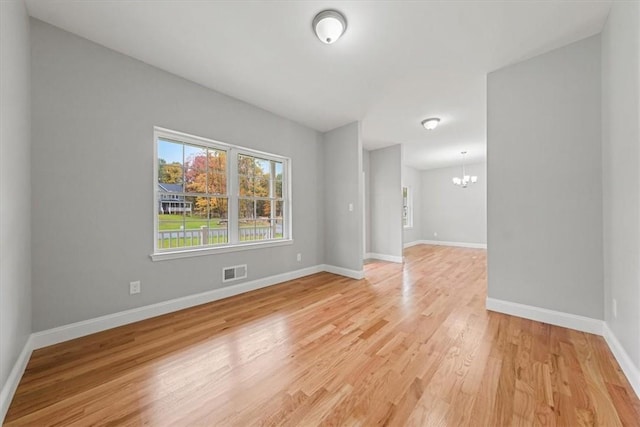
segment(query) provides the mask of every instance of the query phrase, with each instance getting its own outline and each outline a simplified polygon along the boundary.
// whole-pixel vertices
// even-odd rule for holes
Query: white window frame
[[[153,238],[153,252],[150,256],[153,261],[206,255],[286,245],[293,244],[292,227],[291,178],[291,158],[260,151],[168,129],[154,126],[153,141]],[[158,139],[164,139],[180,143],[227,151],[227,199],[228,233],[229,243],[197,247],[167,248],[169,249],[158,248],[158,205],[159,201],[158,190]],[[238,154],[243,154],[283,163],[282,197],[284,202],[283,211],[283,238],[275,239],[244,242],[240,242],[237,229],[239,221],[238,214],[239,190],[237,168]]]
[[[403,186],[402,189],[403,194],[405,188],[407,191],[407,225],[404,224],[404,217],[403,220],[403,229],[409,229],[413,228],[413,194],[412,187],[408,186]],[[404,210],[404,194],[402,195],[403,201],[403,212]]]

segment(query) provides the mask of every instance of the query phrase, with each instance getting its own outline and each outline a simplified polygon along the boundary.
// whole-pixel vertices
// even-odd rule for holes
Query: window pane
[[[184,219],[183,214],[172,213],[170,214],[161,214],[158,215],[158,223],[157,244],[158,248],[174,248],[183,246],[183,242],[181,238],[184,226]]]
[[[227,195],[226,165],[226,152],[220,150],[208,149],[207,152],[207,192],[210,194],[214,194]]]
[[[272,228],[269,224],[269,220],[243,220],[240,225],[239,230],[239,239],[241,242],[248,241],[252,241],[267,240],[272,239]]]
[[[275,201],[275,213],[274,218],[275,222],[274,227],[274,238],[284,238],[284,214],[283,216],[284,202],[282,201]]]
[[[228,200],[225,198],[210,198],[209,221],[209,239],[208,237],[209,244],[217,244],[228,243],[229,239],[228,234]]]
[[[239,154],[238,157],[238,174],[242,176],[253,177],[255,168],[254,162],[254,158],[250,156]]]
[[[267,222],[270,217],[271,209],[271,200],[256,200],[256,218]],[[268,222],[264,224],[268,225]]]
[[[209,198],[209,223],[207,241],[206,243],[210,245],[228,243],[229,239],[228,234],[228,200],[225,198]]]
[[[201,245],[201,240],[199,230],[202,225],[206,223],[207,219],[206,217],[207,213],[206,198],[190,196],[184,196],[183,200],[185,216],[184,232],[182,246],[189,247]]]
[[[275,239],[280,239],[284,238],[284,229],[283,222],[282,218],[277,218],[273,220],[273,228],[274,226],[273,234]]]
[[[241,199],[239,202],[239,212],[238,233],[240,241],[254,240],[255,222],[255,214],[254,216],[255,203],[253,200]]]
[[[184,197],[181,194],[182,188],[182,184],[164,184],[158,183],[158,213],[167,214],[181,214],[185,212],[185,206],[182,202]]]
[[[283,187],[283,183],[282,180],[276,180],[274,185],[275,187],[275,194],[274,196],[278,198],[282,198],[283,197],[283,193],[282,191]]]
[[[158,182],[165,184],[182,184],[183,180],[183,145],[181,144],[161,139],[159,139],[157,148],[158,150]]]
[[[208,152],[208,169],[213,172],[226,173],[226,152],[222,150],[208,149],[207,154]]]
[[[226,195],[227,189],[226,175],[222,173],[210,172],[207,179],[208,185],[208,190],[209,194],[222,195]]]
[[[206,246],[224,243],[228,243],[228,230],[227,219],[228,215],[227,202],[227,198],[216,198],[187,196],[184,203],[193,207],[191,213],[185,212],[183,231],[177,244],[184,247]],[[172,247],[176,245],[174,240]]]
[[[254,186],[253,179],[242,175],[240,175],[238,184],[239,186],[239,195],[242,196],[253,196],[254,192]]]
[[[249,199],[239,199],[239,218],[241,223],[244,220],[255,220],[254,201]]]
[[[275,167],[276,179],[282,180],[283,178],[283,166],[282,162],[273,162],[275,163]]]
[[[281,219],[283,218],[283,214],[284,202],[280,200],[275,202],[275,209],[276,209],[275,213],[275,217]]]
[[[260,175],[262,176],[257,176],[254,180],[254,195],[257,197],[270,197],[270,181],[268,176]]]
[[[270,172],[270,161],[264,159],[254,158],[255,163],[255,167],[254,172],[255,170],[256,175],[268,175]]]
[[[207,151],[205,148],[186,145],[184,146],[185,164],[185,191],[193,193],[207,193]]]

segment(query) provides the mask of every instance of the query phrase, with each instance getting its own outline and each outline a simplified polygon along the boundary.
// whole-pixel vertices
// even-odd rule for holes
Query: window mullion
[[[270,210],[270,219],[269,223],[271,230],[271,239],[276,238],[277,233],[276,216],[276,203],[275,199],[276,195],[275,187],[276,183],[276,164],[274,161],[270,161],[270,180],[269,184]]]
[[[227,157],[227,163],[228,201],[228,223],[229,243],[234,244],[239,242],[238,220],[239,206],[239,200],[238,165],[238,152],[233,149],[229,149]]]

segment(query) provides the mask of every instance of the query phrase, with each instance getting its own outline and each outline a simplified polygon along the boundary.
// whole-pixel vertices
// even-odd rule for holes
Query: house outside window
[[[173,253],[197,255],[292,241],[289,190],[290,162],[289,158],[155,127],[154,137],[155,157],[154,180],[156,184],[154,192],[154,256]]]

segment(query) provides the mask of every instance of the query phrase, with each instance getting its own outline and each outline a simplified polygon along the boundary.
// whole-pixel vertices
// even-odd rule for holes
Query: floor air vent
[[[247,266],[245,263],[244,265],[240,265],[223,268],[222,275],[222,281],[227,282],[242,279],[247,277]]]

